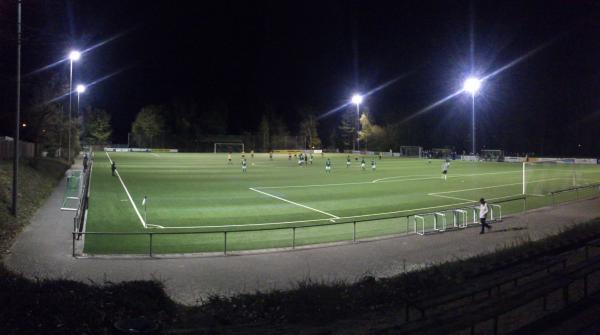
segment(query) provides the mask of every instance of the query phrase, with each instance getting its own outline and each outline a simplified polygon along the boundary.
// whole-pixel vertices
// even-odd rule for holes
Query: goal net
[[[485,161],[500,162],[504,160],[504,154],[503,150],[481,150],[480,153],[480,159],[484,160]]]
[[[81,181],[82,177],[82,171],[76,170],[75,171],[71,171],[69,176],[67,176],[66,183],[66,187],[61,208],[61,210],[72,211],[77,211],[81,197],[82,185]]]
[[[214,153],[224,153],[233,152],[238,153],[245,152],[244,145],[244,143],[240,142],[233,142],[227,143],[224,142],[220,143],[214,143]]]
[[[441,159],[447,159],[451,157],[452,152],[450,149],[446,148],[432,148],[431,151],[432,158]]]
[[[399,152],[402,157],[419,157],[419,159],[422,155],[422,147],[418,146],[400,146],[400,148]]]
[[[522,173],[523,194],[542,196],[547,195],[553,192],[561,191],[584,186],[593,185],[600,183],[600,166],[591,164],[576,164],[573,159],[566,159],[564,160],[556,160],[536,162],[524,162]]]

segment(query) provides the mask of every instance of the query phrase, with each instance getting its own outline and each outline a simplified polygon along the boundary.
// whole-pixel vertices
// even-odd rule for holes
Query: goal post
[[[600,183],[600,166],[596,164],[578,164],[575,159],[559,159],[555,160],[545,159],[541,159],[537,161],[528,161],[522,163],[522,195],[544,196],[556,191],[560,191],[583,186],[596,184]]]
[[[504,159],[504,152],[503,150],[491,149],[485,149],[480,151],[480,159],[484,160],[485,161],[498,162],[502,162]]]
[[[245,152],[244,142],[215,142],[214,145],[214,153],[239,152]]]
[[[63,211],[77,211],[81,197],[82,189],[82,185],[81,181],[83,173],[83,171],[79,170],[74,170],[69,172],[69,174],[66,179],[64,197],[60,209]]]
[[[405,157],[416,157],[421,158],[422,156],[422,147],[418,146],[400,146],[399,150],[400,156]]]

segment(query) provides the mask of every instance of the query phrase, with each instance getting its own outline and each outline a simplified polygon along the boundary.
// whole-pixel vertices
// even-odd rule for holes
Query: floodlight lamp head
[[[362,104],[363,98],[362,96],[358,94],[354,94],[351,99],[351,102],[356,105]]]
[[[480,88],[481,86],[481,80],[475,77],[470,77],[465,80],[463,88],[464,90],[465,91],[472,95],[475,95]]]
[[[84,93],[86,90],[86,86],[82,84],[78,84],[76,87],[76,92],[79,94]]]
[[[77,61],[81,58],[81,54],[80,52],[76,50],[72,50],[69,54],[69,59],[72,61]]]

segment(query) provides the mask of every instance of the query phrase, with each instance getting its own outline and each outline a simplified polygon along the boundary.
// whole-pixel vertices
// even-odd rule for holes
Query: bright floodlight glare
[[[81,53],[78,51],[74,50],[69,53],[69,59],[72,61],[76,61],[80,59],[81,57]]]
[[[86,90],[86,86],[81,84],[80,84],[76,86],[76,92],[79,93],[84,93]]]
[[[356,94],[352,96],[351,101],[354,104],[358,105],[362,103],[363,99],[362,95]]]
[[[473,95],[480,89],[481,85],[481,80],[477,78],[473,77],[470,77],[464,81],[464,90],[472,95]]]

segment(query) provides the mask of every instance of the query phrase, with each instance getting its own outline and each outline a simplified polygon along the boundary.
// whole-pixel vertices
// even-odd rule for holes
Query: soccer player
[[[251,150],[251,158],[254,158],[254,150]]]
[[[116,168],[117,170],[116,164],[115,160],[114,162],[113,160],[111,166],[112,176],[115,176]]]
[[[245,158],[243,158],[241,163],[242,167],[242,172],[245,173],[247,172],[247,162]]]
[[[371,162],[371,167],[372,171],[375,171],[376,169],[376,164],[374,159],[372,159]]]
[[[365,168],[365,161],[364,156],[361,160],[361,168],[364,172]]]
[[[442,176],[444,180],[447,180],[447,176],[448,168],[450,164],[448,161],[446,161],[442,163]]]
[[[484,234],[485,232],[485,228],[492,229],[492,226],[486,223],[486,220],[487,214],[489,210],[486,202],[484,198],[481,198],[480,200],[479,213],[481,228],[480,234]]]
[[[273,158],[273,151],[270,151],[269,154],[269,158],[272,162]]]
[[[303,153],[299,154],[298,159],[298,165],[302,166],[303,162],[303,154],[301,154]]]
[[[325,169],[326,169],[326,173],[330,173],[331,171],[331,162],[329,158],[327,158]]]
[[[231,152],[229,152],[227,157],[228,159],[228,165],[231,165],[232,163],[232,156]]]
[[[382,158],[382,152],[379,152],[379,160],[383,159]]]
[[[351,164],[351,159],[350,155],[347,156],[346,167],[349,168]]]
[[[310,157],[310,163],[312,166],[313,162],[313,155],[311,152]]]

